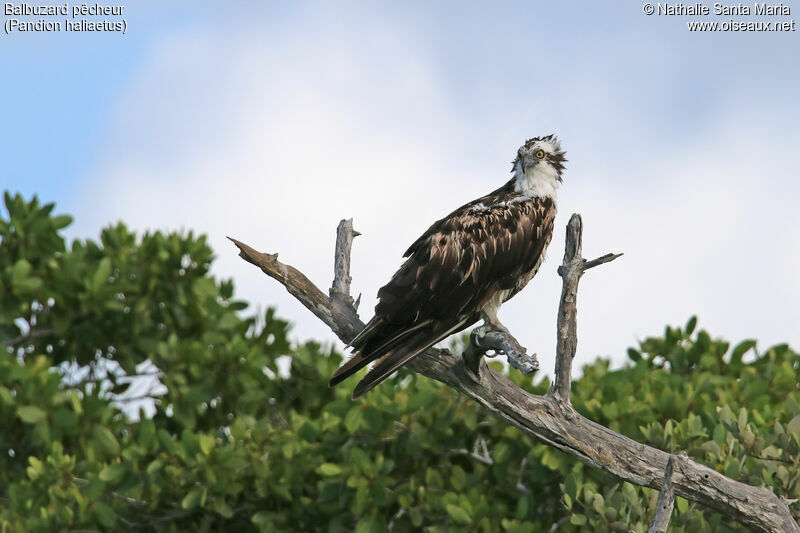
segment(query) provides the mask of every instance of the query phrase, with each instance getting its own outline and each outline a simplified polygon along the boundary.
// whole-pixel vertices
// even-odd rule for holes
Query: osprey
[[[507,331],[497,319],[498,307],[525,287],[539,269],[552,236],[556,211],[556,190],[562,180],[565,156],[555,135],[527,139],[512,163],[513,178],[500,188],[457,209],[431,226],[404,254],[406,260],[388,283],[379,290],[375,315],[351,342],[354,355],[333,374],[329,386],[334,386],[375,360],[377,364],[354,389],[353,399],[360,397],[380,383],[400,367],[441,340],[484,319],[484,328]]]

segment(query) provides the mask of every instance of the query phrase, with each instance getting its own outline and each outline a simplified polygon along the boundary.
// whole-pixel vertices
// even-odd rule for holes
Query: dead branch
[[[576,298],[578,281],[584,271],[619,257],[611,254],[586,262],[581,256],[582,224],[579,215],[573,215],[568,226],[565,257],[559,272],[563,280],[562,296],[558,314],[556,381],[551,391],[545,396],[533,395],[514,385],[508,378],[490,369],[482,357],[473,358],[475,369],[470,368],[471,363],[447,350],[430,349],[408,363],[407,367],[427,377],[441,382],[462,393],[526,433],[585,463],[636,485],[658,489],[662,487],[669,454],[616,433],[580,415],[569,403],[570,371],[577,344],[576,317]],[[703,465],[685,458],[675,464],[671,479],[676,494],[710,508],[758,531],[800,533],[800,526],[793,519],[785,502],[768,490],[754,487],[731,479]],[[231,239],[239,249],[241,257],[281,283],[295,297],[330,328],[343,342],[348,343],[364,326],[353,306],[332,300],[295,268],[278,261],[277,255],[262,253],[239,241]],[[345,239],[341,251],[349,257],[350,249],[343,249],[352,242]]]
[[[479,435],[473,447],[472,452],[463,448],[450,450],[447,454],[450,455],[465,455],[485,464],[490,465],[495,464],[488,450],[485,439],[480,435]]]
[[[27,333],[11,339],[0,341],[0,345],[5,346],[15,347],[20,344],[25,343],[38,338],[52,335],[56,332],[53,329],[48,328],[44,329],[30,329]]]
[[[590,262],[582,258],[582,218],[576,214],[571,217],[567,227],[565,254],[562,264],[558,269],[558,273],[562,278],[562,290],[557,319],[557,342],[555,368],[555,380],[551,388],[550,394],[558,401],[566,404],[570,404],[571,367],[577,348],[577,291],[580,278],[586,270],[614,260],[624,254],[607,254]]]
[[[648,529],[648,533],[666,533],[668,527],[674,504],[674,488],[672,482],[674,463],[675,456],[671,456],[668,460],[661,489],[659,495],[655,514]]]
[[[337,228],[337,235],[335,251],[334,270],[334,279],[329,293],[331,300],[336,301],[342,304],[355,307],[353,299],[350,293],[350,288],[352,280],[350,273],[350,259],[353,239],[360,234],[354,230],[351,217],[351,219],[341,220]]]

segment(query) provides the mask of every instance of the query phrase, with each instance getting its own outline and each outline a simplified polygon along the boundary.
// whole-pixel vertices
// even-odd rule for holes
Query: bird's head
[[[562,173],[565,168],[565,153],[561,148],[560,142],[554,134],[529,139],[519,148],[517,156],[513,162],[512,173],[516,174],[518,179],[525,175],[529,176],[533,173],[540,174],[544,176],[551,176],[558,181],[562,181]]]

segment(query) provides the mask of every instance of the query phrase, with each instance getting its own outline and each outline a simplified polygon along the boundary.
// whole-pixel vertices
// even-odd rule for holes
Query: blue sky
[[[224,237],[231,234],[264,251],[276,251],[323,287],[330,283],[334,225],[351,215],[363,236],[356,241],[353,258],[354,291],[363,293],[362,318],[368,319],[377,290],[399,265],[401,253],[433,220],[504,182],[517,147],[527,137],[554,132],[561,137],[570,161],[560,195],[558,227],[545,267],[528,289],[504,307],[500,317],[551,371],[558,286],[555,268],[563,252],[563,227],[572,211],[584,214],[586,256],[622,250],[626,257],[589,274],[581,287],[579,361],[601,354],[622,362],[625,346],[698,313],[701,325],[733,341],[754,336],[764,346],[784,340],[800,346],[800,217],[797,213],[800,75],[797,33],[689,33],[685,17],[644,16],[641,3],[449,2],[239,3],[139,2],[126,8],[127,34],[2,34],[0,88],[6,126],[0,130],[0,155],[5,164],[0,187],[53,201],[76,218],[70,237],[95,237],[102,226],[120,219],[139,229],[195,228],[208,233],[218,255],[217,274],[236,279],[239,296],[261,305],[274,305],[295,324],[295,338],[334,338],[278,286],[238,259]]]

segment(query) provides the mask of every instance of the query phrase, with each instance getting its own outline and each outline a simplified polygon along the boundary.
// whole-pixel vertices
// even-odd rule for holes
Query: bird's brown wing
[[[485,197],[465,205],[432,225],[406,252],[407,259],[388,284],[379,290],[375,316],[351,342],[355,354],[334,375],[329,383],[333,386],[375,360],[380,360],[355,389],[354,397],[360,396],[378,384],[405,363],[448,336],[469,326],[479,319],[481,309],[498,290],[512,289],[521,277],[535,268],[552,232],[555,209],[550,198],[524,198],[504,187]]]

